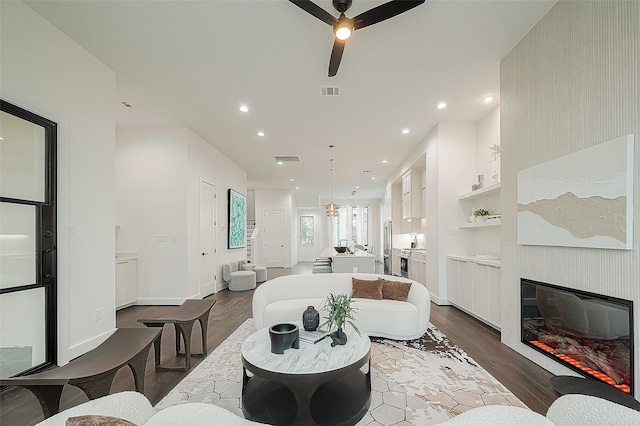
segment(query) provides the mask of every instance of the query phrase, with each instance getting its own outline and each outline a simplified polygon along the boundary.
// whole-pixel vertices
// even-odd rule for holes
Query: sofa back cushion
[[[365,280],[354,277],[352,277],[352,298],[363,298],[379,300],[383,299],[383,279],[369,280]]]

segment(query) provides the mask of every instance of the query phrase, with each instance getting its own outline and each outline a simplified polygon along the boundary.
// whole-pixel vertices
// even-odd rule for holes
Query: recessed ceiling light
[[[375,180],[376,178],[375,177],[371,177],[371,180]]]
[[[249,111],[248,107],[245,105],[241,105],[239,108],[239,109],[241,112],[245,112],[245,113]]]
[[[355,184],[355,188],[358,189],[360,188],[360,185],[359,184]]]
[[[492,102],[494,100],[493,96],[485,96],[487,97],[483,98],[483,101],[486,103]]]
[[[264,132],[260,131],[257,133],[257,136],[263,137],[265,136]]]
[[[292,178],[288,179],[292,182],[294,181],[294,178]]]
[[[402,134],[408,134],[410,132],[409,129],[403,129],[402,132]]]
[[[301,188],[298,186],[296,186],[295,189],[298,190]]]
[[[437,108],[439,109],[443,109],[446,108],[447,104],[443,102],[441,102],[437,104]]]
[[[283,165],[283,162],[281,161],[277,161],[277,165]]]
[[[388,163],[388,160],[382,160],[383,165],[384,164]]]

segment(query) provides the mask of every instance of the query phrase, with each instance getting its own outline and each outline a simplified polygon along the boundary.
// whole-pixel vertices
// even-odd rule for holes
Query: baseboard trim
[[[179,305],[183,304],[185,300],[190,297],[186,297],[184,298],[138,298],[135,304],[138,305]]]
[[[447,298],[443,298],[436,296],[432,293],[430,293],[430,298],[432,302],[440,306],[448,306],[452,305],[450,301]]]

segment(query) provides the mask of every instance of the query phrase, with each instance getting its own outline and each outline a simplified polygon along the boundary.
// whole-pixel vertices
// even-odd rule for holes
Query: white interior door
[[[215,235],[216,216],[215,218],[216,206],[216,199],[215,186],[201,180],[200,187],[200,273],[200,295],[204,297],[216,291],[215,256],[216,252]]]
[[[270,267],[285,267],[285,241],[284,214],[284,210],[267,210],[264,214],[263,241],[264,241],[264,256],[265,266]]]

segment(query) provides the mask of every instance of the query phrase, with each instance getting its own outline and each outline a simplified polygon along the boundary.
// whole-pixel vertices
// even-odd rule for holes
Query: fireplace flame
[[[606,383],[630,395],[631,391],[630,386],[626,384],[618,384],[609,376],[599,371],[597,371],[583,365],[575,359],[565,354],[559,354],[555,353],[553,348],[537,340],[533,340],[528,342],[553,356],[562,360],[574,367],[592,376],[597,378]]]

